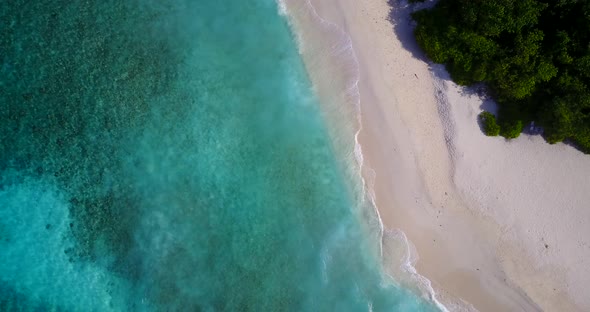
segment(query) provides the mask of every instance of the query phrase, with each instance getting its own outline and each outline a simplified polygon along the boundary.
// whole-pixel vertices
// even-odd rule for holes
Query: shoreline
[[[375,217],[378,224],[378,233],[373,233],[370,229],[371,234],[378,234],[374,241],[378,250],[382,269],[396,284],[400,284],[442,311],[449,311],[439,300],[429,280],[417,273],[413,265],[411,250],[412,246],[403,232],[386,229],[377,206],[373,189],[374,171],[366,165],[360,139],[363,129],[360,97],[360,67],[349,34],[341,27],[319,15],[311,0],[299,1],[278,0],[280,14],[287,16],[299,44],[301,54],[316,93],[320,99],[322,110],[330,129],[335,132],[331,135],[335,141],[336,149],[344,153],[344,169],[352,180],[361,179],[362,190],[360,193],[363,199],[359,201],[361,209],[371,209],[361,213],[361,218],[370,224],[375,225]],[[342,130],[348,133],[350,137],[354,137],[354,165],[350,161],[350,155],[346,156],[351,144],[338,145],[343,137]],[[395,266],[406,271],[402,272],[394,272],[383,264],[383,260],[397,262]],[[341,73],[350,79],[337,79],[337,83],[325,81],[333,79],[335,73],[338,77]],[[389,237],[388,241],[394,246],[384,247],[384,236]],[[398,277],[404,274],[408,279],[402,282]],[[345,108],[351,106],[352,110]],[[353,186],[352,192],[356,193]],[[354,125],[350,129],[349,124]]]
[[[362,110],[361,130],[357,137],[363,151],[362,174],[374,195],[375,203],[384,226],[383,246],[384,254],[400,252],[390,250],[392,234],[399,229],[408,240],[408,263],[386,263],[386,271],[408,287],[415,286],[416,275],[411,265],[415,266],[418,273],[430,279],[422,282],[427,286],[431,281],[437,297],[449,310],[510,311],[564,310],[582,312],[584,283],[590,274],[577,259],[590,252],[590,247],[580,252],[570,248],[565,252],[547,246],[567,245],[573,234],[561,229],[579,214],[590,221],[590,214],[583,211],[583,204],[589,197],[579,190],[590,187],[576,176],[579,187],[567,193],[575,198],[571,201],[549,198],[550,204],[536,203],[540,208],[529,213],[515,208],[529,205],[545,188],[518,188],[519,179],[509,183],[517,192],[506,191],[506,178],[515,178],[501,172],[511,158],[533,162],[539,160],[545,165],[554,165],[564,157],[574,163],[567,173],[590,174],[590,161],[561,146],[546,146],[541,138],[525,136],[510,142],[484,136],[478,128],[476,117],[482,106],[494,106],[450,82],[442,66],[429,64],[414,43],[409,17],[410,6],[401,6],[398,0],[363,3],[350,0],[310,1],[317,14],[350,35],[360,71],[359,87]],[[544,223],[532,214],[554,215],[559,209],[548,206],[573,202],[569,220],[550,220]],[[513,170],[532,179],[551,179],[556,170],[543,173],[529,172],[540,168],[519,163],[524,170],[508,164],[508,171]],[[555,186],[559,191],[572,186],[566,176],[558,175],[562,184]],[[542,235],[545,248],[531,245],[531,237]],[[489,155],[497,153],[503,162],[490,163]],[[577,261],[561,264],[557,259],[570,256]],[[584,234],[590,234],[581,224],[574,229]],[[540,224],[544,226],[543,233],[529,229]],[[572,263],[577,266],[565,272],[565,266]],[[551,155],[544,159],[538,150]],[[519,158],[518,154],[526,154],[528,158]],[[483,178],[488,174],[492,183]],[[552,226],[560,230],[551,233]],[[480,148],[486,152],[473,153]],[[555,152],[544,152],[553,148]],[[577,280],[575,274],[583,277]]]

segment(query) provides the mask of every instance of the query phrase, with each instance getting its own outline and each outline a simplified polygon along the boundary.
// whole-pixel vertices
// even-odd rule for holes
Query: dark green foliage
[[[505,121],[501,124],[501,128],[500,133],[504,138],[510,139],[515,138],[519,136],[523,129],[523,125],[522,120],[513,120],[509,121]]]
[[[500,107],[498,122],[501,128],[500,134],[508,138],[517,137],[526,123],[535,120],[537,124],[543,127],[546,139],[552,144],[569,138],[583,151],[590,152],[590,0],[564,0],[560,1],[524,0],[491,0],[481,1],[459,0],[441,0],[433,9],[418,11],[412,15],[418,23],[415,32],[417,42],[434,62],[445,64],[453,80],[462,85],[467,85],[478,82],[486,82]]]
[[[496,117],[492,113],[485,111],[481,113],[480,113],[479,117],[482,123],[482,125],[484,132],[487,136],[498,136],[500,133],[500,127],[496,122]]]

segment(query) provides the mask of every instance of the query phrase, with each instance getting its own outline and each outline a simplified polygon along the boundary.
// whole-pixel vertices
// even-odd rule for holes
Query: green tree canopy
[[[440,0],[433,9],[414,12],[413,17],[418,24],[414,32],[417,42],[434,62],[445,64],[453,80],[462,85],[467,85],[478,82],[485,82],[500,106],[498,123],[502,129],[499,133],[509,138],[518,136],[525,124],[534,120],[545,129],[545,137],[551,143],[572,139],[585,153],[590,151],[590,0],[488,0],[484,1],[462,0]]]

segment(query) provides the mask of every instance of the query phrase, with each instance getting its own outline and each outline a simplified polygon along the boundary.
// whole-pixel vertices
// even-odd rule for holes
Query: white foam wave
[[[277,0],[277,6],[279,11],[279,15],[282,16],[288,16],[288,10],[285,1],[281,0]]]
[[[336,40],[331,42],[328,50],[329,58],[340,61],[340,65],[353,72],[345,83],[343,94],[348,103],[352,105],[355,121],[357,125],[354,135],[354,148],[352,152],[357,165],[356,173],[362,182],[362,189],[363,199],[368,199],[378,222],[380,241],[378,245],[380,258],[384,261],[384,239],[393,232],[385,231],[382,219],[377,206],[373,185],[376,172],[371,168],[365,165],[363,152],[359,139],[362,128],[361,96],[359,87],[360,79],[360,65],[354,51],[352,39],[346,32],[337,25],[321,17],[310,0],[301,1],[293,0],[291,4],[289,0],[277,0],[281,14],[287,16],[297,38],[299,53],[305,57],[307,53],[312,53],[312,47],[305,45],[303,25],[298,24],[294,16],[294,12],[290,11],[290,5],[300,5],[300,10],[307,10],[313,21]],[[442,311],[449,311],[438,299],[430,280],[417,273],[412,260],[412,254],[418,255],[409,251],[411,245],[406,236],[401,230],[395,231],[405,251],[401,259],[400,267],[402,271],[409,273],[421,295],[431,301]],[[308,68],[313,68],[320,65],[318,61],[311,60],[311,64],[307,64]],[[316,83],[327,78],[321,76],[316,78]],[[388,271],[384,270],[392,279],[396,280]],[[366,180],[363,170],[370,180]]]
[[[384,257],[384,261],[388,262],[389,266],[388,274],[395,276],[408,287],[413,288],[417,292],[427,299],[435,303],[440,310],[447,312],[450,311],[439,300],[430,280],[421,275],[416,271],[415,264],[419,259],[418,255],[415,251],[415,248],[407,238],[404,232],[400,230],[385,230],[383,236],[383,245],[392,244],[396,246],[386,246],[390,254]]]

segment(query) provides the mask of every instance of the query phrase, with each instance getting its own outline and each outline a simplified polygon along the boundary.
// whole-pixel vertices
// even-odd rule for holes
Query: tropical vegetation
[[[533,121],[543,128],[543,135],[550,144],[568,139],[586,153],[590,153],[590,0],[441,0],[431,9],[421,10],[412,14],[417,23],[415,38],[428,57],[435,62],[444,64],[455,82],[466,85],[482,82],[486,84],[490,93],[499,105],[497,124],[500,129],[499,134],[507,138],[517,137],[526,125]],[[492,135],[496,134],[496,119],[483,114],[484,131]]]

